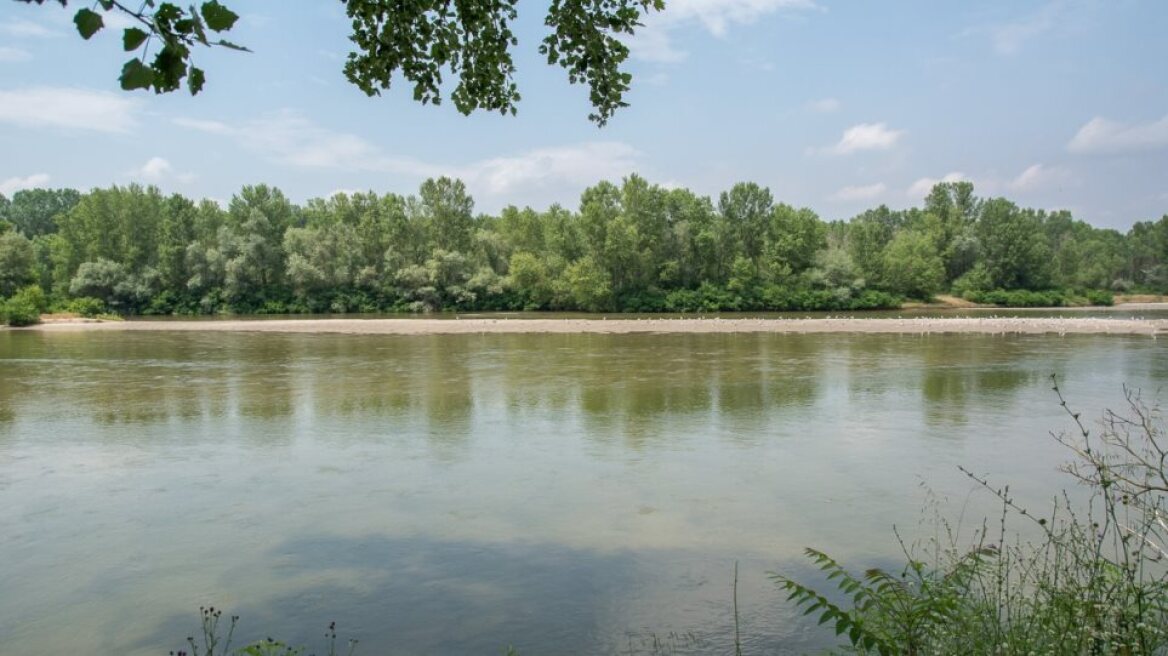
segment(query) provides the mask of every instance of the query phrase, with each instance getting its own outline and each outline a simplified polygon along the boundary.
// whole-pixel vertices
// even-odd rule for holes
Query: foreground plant
[[[305,647],[295,647],[269,637],[234,650],[231,646],[239,619],[239,615],[232,615],[228,617],[226,628],[221,627],[222,610],[211,607],[200,607],[201,623],[201,636],[199,640],[190,635],[186,640],[190,650],[169,651],[170,656],[302,656],[305,652]],[[331,621],[325,635],[326,641],[327,656],[338,656],[337,645],[336,623]],[[348,639],[346,655],[351,656],[355,651],[358,641],[354,639]],[[226,635],[221,634],[226,629]]]
[[[904,548],[907,563],[899,574],[873,568],[857,576],[823,552],[807,549],[807,555],[837,588],[828,594],[779,573],[771,576],[798,606],[832,628],[856,652],[870,654],[1160,654],[1168,652],[1168,568],[1165,561],[1168,532],[1168,449],[1161,412],[1145,404],[1137,391],[1126,390],[1127,414],[1105,413],[1098,436],[1093,434],[1067,406],[1053,376],[1053,390],[1075,424],[1074,432],[1054,435],[1077,456],[1065,470],[1089,489],[1088,500],[1076,504],[1065,491],[1042,517],[1015,503],[1007,488],[995,488],[985,479],[961,470],[1000,500],[1003,511],[994,530],[984,522],[971,544],[960,546],[952,528],[941,520],[945,537],[924,543],[924,558],[915,557],[916,549]],[[1006,527],[1009,517],[1020,518],[1031,526],[1032,540]]]

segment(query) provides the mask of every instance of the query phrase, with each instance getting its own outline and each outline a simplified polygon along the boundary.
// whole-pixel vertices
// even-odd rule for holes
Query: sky
[[[1124,229],[1168,212],[1168,1],[1151,0],[672,0],[628,41],[633,87],[625,107],[602,129],[590,122],[586,87],[569,84],[563,69],[547,66],[538,53],[547,3],[520,0],[516,57],[521,100],[517,116],[462,115],[449,103],[422,107],[404,84],[371,99],[346,81],[341,70],[350,45],[343,3],[329,0],[224,0],[241,18],[229,36],[254,52],[198,51],[194,60],[208,75],[201,95],[122,92],[116,79],[125,60],[118,30],[106,29],[86,43],[74,32],[71,8],[0,1],[0,194],[36,186],[87,188],[135,182],[156,185],[166,192],[225,202],[245,184],[272,183],[298,202],[343,191],[413,194],[424,179],[445,174],[465,180],[481,212],[495,212],[508,204],[576,208],[583,188],[635,172],[660,185],[685,187],[712,198],[739,181],[769,186],[777,201],[814,209],[825,220],[844,219],[882,203],[897,208],[916,206],[937,180],[970,180],[982,196],[1006,196],[1025,206],[1068,210],[1095,225]]]

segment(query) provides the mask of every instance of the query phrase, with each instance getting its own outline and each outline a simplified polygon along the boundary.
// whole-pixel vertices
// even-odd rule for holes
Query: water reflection
[[[808,409],[824,404],[824,390],[843,378],[851,401],[919,405],[929,427],[965,426],[978,411],[1011,403],[1019,389],[1033,387],[1052,373],[1066,374],[1068,361],[1079,357],[1071,343],[1121,342],[1146,351],[1145,340],[1101,337],[1057,340],[1039,337],[950,336],[682,335],[508,335],[404,337],[351,336],[142,334],[133,336],[6,333],[0,337],[5,366],[0,378],[0,422],[9,423],[78,414],[99,425],[164,424],[194,420],[268,423],[264,432],[239,431],[266,445],[315,431],[321,421],[358,417],[383,420],[384,431],[363,434],[370,439],[421,425],[433,441],[455,448],[473,432],[477,404],[506,410],[499,422],[548,413],[576,416],[598,437],[620,436],[625,447],[643,449],[668,440],[676,422],[701,423],[747,440],[778,422],[806,420]],[[1163,367],[1136,367],[1157,383],[1167,376]],[[920,401],[897,396],[918,387]]]

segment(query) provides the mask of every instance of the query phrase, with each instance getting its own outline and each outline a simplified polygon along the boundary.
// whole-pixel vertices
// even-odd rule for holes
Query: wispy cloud
[[[638,59],[649,62],[667,64],[683,62],[688,56],[688,52],[677,48],[670,37],[668,30],[664,28],[658,27],[656,28],[642,28],[633,38],[625,40],[632,55]]]
[[[846,155],[861,151],[876,150],[887,150],[893,148],[904,135],[905,131],[891,129],[883,122],[859,124],[845,130],[839,141],[835,145],[811,151],[829,154]]]
[[[992,26],[987,30],[992,42],[995,51],[1002,55],[1013,55],[1020,51],[1026,42],[1047,32],[1055,25],[1055,21],[1064,10],[1064,2],[1051,2],[1031,14],[1014,21]]]
[[[28,61],[33,58],[31,53],[21,48],[5,46],[0,46],[0,62],[5,62],[10,63]]]
[[[1032,191],[1066,182],[1070,177],[1070,172],[1060,167],[1049,167],[1042,164],[1035,164],[1028,167],[1006,185],[1009,189],[1020,192]]]
[[[356,135],[323,128],[298,112],[284,111],[233,127],[222,122],[179,118],[174,123],[186,128],[235,139],[246,148],[274,162],[305,168],[369,171],[407,176],[416,179],[446,175],[463,179],[472,190],[491,195],[509,194],[560,185],[582,186],[635,172],[642,155],[628,144],[606,141],[534,149],[516,154],[485,159],[465,164],[443,164],[385,152],[382,148]]]
[[[905,194],[909,197],[918,200],[925,198],[936,184],[943,182],[948,183],[966,181],[971,181],[964,173],[958,172],[951,172],[939,178],[925,177],[920,178],[911,184]]]
[[[50,181],[50,175],[43,173],[39,173],[23,177],[13,177],[0,181],[0,193],[9,196],[19,190],[46,186]]]
[[[1135,123],[1129,124],[1111,120],[1101,117],[1095,117],[1081,127],[1068,144],[1067,148],[1070,152],[1083,154],[1104,153],[1114,154],[1156,150],[1168,148],[1168,114],[1161,119],[1146,123]]]
[[[51,37],[58,36],[60,33],[55,30],[47,28],[38,23],[26,20],[17,19],[0,23],[0,34],[3,34],[14,37],[29,38],[27,37],[38,38]]]
[[[610,179],[634,172],[640,154],[629,145],[619,142],[592,142],[568,146],[534,149],[513,156],[488,159],[461,168],[461,176],[485,188],[488,193],[503,194],[517,189],[566,182],[577,185],[592,184],[601,179]]]
[[[834,98],[825,98],[811,101],[806,104],[806,110],[817,113],[832,113],[838,111],[842,105],[840,101]]]
[[[684,60],[689,53],[674,46],[671,32],[684,26],[697,24],[703,27],[711,34],[719,38],[726,37],[731,25],[749,25],[767,16],[784,11],[806,11],[820,8],[814,0],[670,0],[663,12],[646,17],[644,26],[638,30],[635,36],[627,40],[634,57],[648,61],[664,63],[674,63]]]
[[[1045,4],[1007,20],[974,26],[962,32],[961,36],[975,36],[985,38],[997,54],[1003,56],[1014,56],[1041,38],[1089,30],[1095,22],[1093,17],[1096,10],[1109,4],[1098,0],[1049,0]]]
[[[831,196],[831,200],[848,202],[848,201],[871,200],[884,194],[887,190],[887,186],[883,183],[875,183],[870,185],[850,186],[845,186]]]
[[[36,87],[7,91],[0,90],[0,123],[8,123],[23,127],[48,128],[60,128],[115,133],[128,132],[136,123],[137,101],[122,94],[72,88]]]

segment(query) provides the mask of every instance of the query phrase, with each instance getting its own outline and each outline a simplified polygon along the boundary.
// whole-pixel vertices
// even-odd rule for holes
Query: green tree
[[[521,251],[513,254],[510,259],[509,264],[508,284],[513,289],[524,299],[524,309],[535,310],[548,308],[553,303],[554,293],[548,262],[533,253]]]
[[[806,208],[797,209],[785,204],[780,204],[773,209],[766,235],[766,253],[768,262],[777,270],[786,273],[799,273],[809,268],[814,262],[816,254],[827,247],[826,236],[826,226],[812,210]]]
[[[57,265],[60,269],[57,273],[57,282],[67,284],[82,263],[104,259],[124,265],[127,269],[127,275],[142,272],[145,268],[157,266],[159,233],[162,222],[164,200],[157,188],[132,185],[126,187],[112,187],[108,189],[96,189],[83,196],[77,205],[57,219],[61,240],[58,244]]]
[[[976,243],[974,231],[983,202],[974,196],[973,184],[966,181],[937,183],[925,200],[925,212],[937,218],[939,225],[935,239],[946,268],[946,279],[951,281],[961,276],[974,265],[976,254]]]
[[[562,279],[562,285],[570,302],[575,309],[593,312],[611,310],[612,296],[611,281],[607,272],[590,256],[586,256],[566,267]]]
[[[164,202],[159,229],[157,264],[165,288],[182,291],[190,277],[186,262],[187,246],[196,240],[196,227],[199,210],[194,202],[179,195],[173,195]]]
[[[729,191],[721,193],[717,208],[729,227],[731,235],[743,254],[757,266],[761,260],[768,232],[768,224],[772,216],[773,198],[769,189],[753,183],[737,183]]]
[[[1158,291],[1168,291],[1168,214],[1156,222],[1146,221],[1136,222],[1127,235],[1128,262],[1126,268],[1128,278],[1137,285]]]
[[[464,182],[444,177],[426,180],[421,186],[420,193],[426,227],[429,238],[430,248],[434,249],[467,254],[471,249],[474,225],[474,202],[467,192]]]
[[[927,235],[916,231],[906,230],[896,235],[884,251],[884,257],[882,285],[887,291],[912,298],[928,300],[944,285],[945,274],[944,264],[934,240]]]
[[[990,283],[994,287],[1006,289],[1046,289],[1050,283],[1050,250],[1038,216],[1034,213],[1021,210],[1014,203],[1002,198],[996,198],[984,202],[976,228],[981,254],[980,264],[984,267]]]
[[[871,281],[881,280],[883,274],[884,259],[883,254],[884,250],[898,231],[904,228],[905,220],[902,213],[891,210],[886,206],[882,205],[877,208],[866,211],[854,218],[848,223],[846,235],[847,250],[865,278]]]
[[[9,231],[0,233],[0,298],[11,296],[19,289],[36,282],[37,278],[35,264],[35,255],[32,242],[22,235],[16,232]]]
[[[150,269],[137,273],[132,273],[122,264],[100,257],[98,260],[81,264],[69,285],[69,293],[75,297],[87,297],[99,299],[111,307],[129,313],[139,312],[159,290],[160,281],[156,270]]]
[[[6,220],[12,224],[14,228],[30,239],[43,235],[51,234],[57,231],[56,218],[72,209],[80,201],[81,195],[78,191],[71,189],[45,189],[38,188],[17,191],[10,200],[0,200],[0,220]]]

